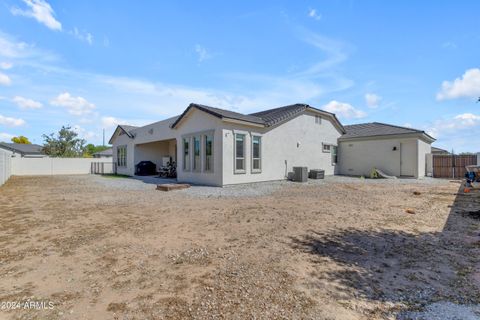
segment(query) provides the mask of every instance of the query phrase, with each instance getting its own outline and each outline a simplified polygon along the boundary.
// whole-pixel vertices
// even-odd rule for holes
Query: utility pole
[[[103,147],[105,147],[105,130],[103,127]]]

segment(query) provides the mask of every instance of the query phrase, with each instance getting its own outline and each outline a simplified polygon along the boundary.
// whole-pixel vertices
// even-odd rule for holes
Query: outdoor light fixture
[[[395,151],[397,150],[397,147],[395,145],[392,150]]]

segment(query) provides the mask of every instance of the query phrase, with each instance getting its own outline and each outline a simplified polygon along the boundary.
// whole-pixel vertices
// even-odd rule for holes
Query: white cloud
[[[8,62],[1,62],[0,65],[0,69],[7,70],[13,67],[13,64]]]
[[[87,141],[96,138],[97,138],[101,135],[99,133],[89,130],[86,129],[78,125],[76,125],[72,127],[72,130],[76,132],[80,138],[87,140]]]
[[[129,122],[125,120],[110,116],[106,116],[101,118],[102,127],[108,129],[113,128],[120,124],[129,124]]]
[[[22,119],[18,118],[6,117],[2,115],[0,115],[0,125],[4,125],[10,127],[22,126],[23,125],[27,123]]]
[[[454,119],[460,122],[462,126],[469,127],[473,126],[480,125],[480,115],[476,115],[471,113],[465,113],[463,114],[457,115]]]
[[[18,58],[23,56],[28,46],[26,43],[22,42],[17,42],[11,39],[6,35],[0,32],[0,56],[2,56],[8,58]]]
[[[480,152],[480,141],[478,138],[480,135],[480,114],[466,113],[455,115],[434,121],[428,126],[426,132],[438,139],[435,144],[445,149],[449,150],[454,149],[455,152]]]
[[[302,29],[301,34],[302,40],[311,45],[322,51],[326,56],[324,60],[316,63],[304,71],[299,73],[299,75],[309,76],[316,75],[341,63],[347,60],[348,56],[347,53],[348,49],[346,44],[342,42]]]
[[[372,93],[368,93],[366,94],[365,95],[365,99],[367,106],[371,108],[375,108],[378,107],[379,104],[382,99],[381,96]]]
[[[39,23],[43,24],[49,28],[53,30],[62,30],[62,26],[60,22],[54,18],[54,12],[50,4],[43,0],[22,0],[29,8],[24,10],[17,8],[12,8],[11,11],[13,15],[19,15],[36,19]]]
[[[431,127],[426,131],[431,135],[437,138],[439,137],[443,137],[447,135],[464,133],[475,128],[480,129],[480,115],[476,115],[471,113],[463,113],[449,119],[444,119],[435,121]]]
[[[22,109],[38,109],[42,107],[43,106],[40,102],[29,99],[20,96],[16,96],[11,100],[15,103]]]
[[[206,48],[198,44],[195,47],[195,52],[197,53],[198,57],[198,62],[202,62],[206,60],[210,59],[213,57],[212,54],[209,53]]]
[[[2,85],[7,86],[11,84],[11,80],[9,76],[5,74],[0,72],[0,85]]]
[[[89,102],[83,97],[75,97],[71,96],[69,92],[65,92],[59,95],[49,102],[55,106],[65,107],[70,114],[78,116],[86,115],[91,113],[95,109],[95,105]]]
[[[328,104],[324,105],[322,109],[326,111],[334,113],[341,118],[362,118],[366,116],[366,113],[360,110],[355,108],[351,105],[347,103],[343,103],[333,100],[328,103]]]
[[[449,41],[442,43],[442,47],[448,49],[455,49],[457,48],[457,44],[453,42]]]
[[[317,13],[316,9],[309,9],[308,15],[309,17],[314,19],[318,21],[319,20],[321,20],[322,16],[321,14]]]
[[[94,44],[93,43],[93,36],[91,33],[84,31],[80,31],[75,27],[72,32],[70,32],[74,37],[81,41],[86,42],[90,45]]]
[[[14,135],[2,132],[0,132],[0,142],[11,142],[11,140],[14,136]]]
[[[7,62],[2,62],[1,68],[6,70],[14,65],[26,65],[45,69],[48,67],[51,71],[54,67],[50,64],[59,60],[58,56],[48,51],[37,48],[34,44],[28,44],[18,40],[11,36],[0,31],[0,59],[5,60],[10,60]]]
[[[460,98],[464,97],[469,98],[478,98],[480,95],[480,69],[474,68],[466,71],[461,78],[457,78],[453,81],[445,81],[442,83],[442,87],[440,91],[437,95],[437,100],[442,100]]]

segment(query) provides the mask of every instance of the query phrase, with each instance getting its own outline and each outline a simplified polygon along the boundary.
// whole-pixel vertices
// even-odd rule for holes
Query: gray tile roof
[[[355,138],[365,137],[380,136],[391,135],[414,134],[425,134],[428,138],[434,139],[427,134],[421,130],[410,128],[393,125],[383,123],[375,122],[370,123],[365,123],[345,126],[346,133],[341,137],[342,139]]]
[[[294,117],[308,108],[322,112],[331,115],[342,129],[343,131],[343,127],[334,114],[314,108],[306,104],[295,104],[263,111],[250,114],[247,115],[227,110],[192,103],[177,119],[171,126],[172,128],[176,126],[191,108],[196,108],[219,118],[225,118],[239,120],[262,125],[268,127],[290,119]]]
[[[187,109],[181,114],[171,126],[173,129],[177,125],[190,109],[195,108],[210,114],[216,117],[221,118],[225,118],[244,121],[248,122],[253,123],[264,125],[264,121],[260,118],[252,115],[247,115],[227,110],[217,108],[203,105],[194,103],[191,103]]]
[[[107,156],[111,156],[113,155],[113,151],[112,148],[109,148],[102,151],[96,152],[92,155]]]
[[[139,127],[128,125],[117,125],[121,128],[131,137],[132,137],[131,131],[138,128]]]
[[[438,153],[449,153],[449,151],[447,151],[447,150],[432,146],[431,148],[432,154],[433,152]]]
[[[23,155],[27,154],[34,155],[44,154],[43,150],[42,152],[43,147],[39,145],[33,144],[28,144],[8,143],[0,142],[0,148],[3,148]]]
[[[304,111],[309,106],[305,104],[293,104],[295,105],[290,105],[282,107],[267,110],[250,114],[251,116],[255,116],[261,118],[265,124],[265,125],[270,126],[274,125],[280,122],[287,120]]]

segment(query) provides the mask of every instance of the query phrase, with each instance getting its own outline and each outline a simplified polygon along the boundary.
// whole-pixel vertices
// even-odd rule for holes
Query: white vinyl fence
[[[4,150],[0,149],[0,186],[4,184],[9,178],[11,175],[11,165],[12,153],[9,151]]]
[[[11,159],[11,175],[25,176],[26,175],[71,175],[97,173],[104,173],[106,174],[114,172],[114,167],[111,159],[93,158],[28,158],[15,157]]]

